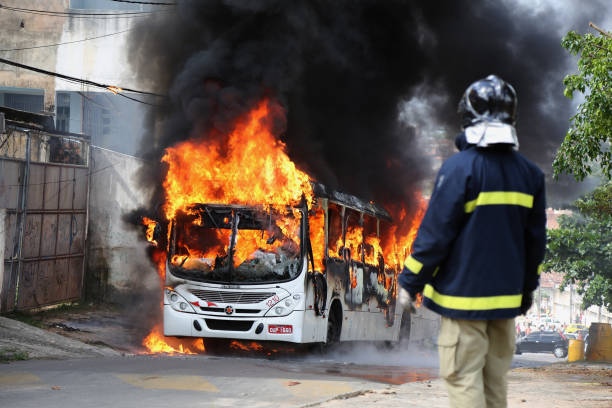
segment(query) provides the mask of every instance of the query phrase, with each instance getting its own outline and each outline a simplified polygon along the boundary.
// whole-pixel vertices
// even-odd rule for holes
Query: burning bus
[[[265,100],[237,121],[229,135],[187,140],[166,149],[162,162],[167,166],[163,186],[165,195],[163,223],[144,218],[148,238],[155,246],[153,257],[163,282],[163,335],[168,336],[214,339],[277,341],[293,343],[332,343],[351,340],[375,340],[396,341],[409,336],[416,320],[396,306],[397,279],[423,213],[424,203],[420,200],[411,213],[401,206],[394,206],[394,216],[380,206],[352,195],[333,190],[315,182],[289,159],[284,145],[271,130],[280,111],[269,101]],[[163,344],[155,327],[143,343],[151,352]]]
[[[396,278],[399,271],[396,265],[386,263],[380,248],[381,232],[391,226],[391,217],[385,209],[351,195],[328,190],[320,184],[313,184],[314,200],[309,207],[305,199],[299,206],[250,206],[211,204],[197,204],[190,206],[188,214],[182,212],[171,222],[164,294],[164,335],[171,336],[283,341],[297,343],[325,342],[330,343],[347,340],[396,340],[409,337],[410,315],[396,307]]]

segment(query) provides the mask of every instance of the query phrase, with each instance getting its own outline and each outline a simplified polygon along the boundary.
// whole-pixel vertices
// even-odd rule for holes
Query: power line
[[[113,12],[102,13],[98,12],[76,12],[60,11],[56,11],[37,9],[32,9],[22,8],[10,6],[5,6],[0,3],[0,8],[2,8],[13,11],[25,12],[40,13],[58,15],[93,16],[116,16],[148,14],[159,12],[161,10],[153,11],[135,11]]]
[[[106,89],[110,91],[114,94],[133,101],[143,104],[156,107],[161,107],[162,105],[151,103],[131,97],[121,92],[123,89],[116,87],[111,86],[107,88]],[[58,78],[58,79],[77,84],[83,84],[80,82],[71,80],[59,77]],[[77,92],[83,96],[84,96],[81,92]],[[85,97],[87,99],[91,99],[86,97]],[[160,95],[158,96],[162,96],[164,95]]]
[[[160,107],[161,105],[151,103],[134,98],[122,93],[117,92],[116,94],[127,99],[144,104],[151,106]]]
[[[111,86],[107,88],[106,89],[110,91],[114,94],[133,101],[143,104],[156,107],[160,107],[164,105],[162,105],[151,103],[138,99],[129,96],[121,92],[123,89],[116,87]],[[58,79],[77,84],[83,84],[80,82],[62,78],[58,78]],[[87,99],[91,100],[92,99],[85,97],[81,92],[77,92],[83,96]],[[162,96],[164,95],[160,95],[158,96]]]
[[[114,93],[119,94],[124,91],[129,92],[159,97],[165,97],[167,96],[151,92],[143,91],[100,83],[89,80],[74,77],[50,71],[45,70],[35,67],[0,58],[0,62],[9,65],[51,76],[57,77],[69,81],[81,84],[88,85],[108,90]]]
[[[105,19],[145,17],[155,13],[165,12],[169,10],[144,11],[130,12],[123,12],[101,13],[79,12],[65,12],[36,9],[30,9],[7,6],[0,4],[0,9],[29,14],[42,15],[56,17],[92,18],[95,19]]]
[[[37,46],[20,48],[8,49],[0,49],[0,52],[16,51],[33,49],[51,47],[63,45],[68,44],[77,43],[92,40],[107,37],[116,35],[131,31],[131,29],[127,29],[129,30],[125,30],[117,32],[99,36],[87,38],[79,40],[72,41],[52,44]]]
[[[153,2],[139,1],[127,0],[111,0],[109,1],[124,3],[140,4],[153,5],[175,5],[178,3],[173,3]]]

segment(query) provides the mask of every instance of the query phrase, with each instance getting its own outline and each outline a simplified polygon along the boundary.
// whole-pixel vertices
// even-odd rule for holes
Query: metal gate
[[[29,309],[79,299],[82,295],[87,218],[89,179],[89,138],[73,135],[57,135],[40,130],[8,125],[6,134],[0,134],[0,209],[5,209],[4,223],[0,220],[0,230],[4,224],[4,253],[3,274],[0,268],[0,312]]]

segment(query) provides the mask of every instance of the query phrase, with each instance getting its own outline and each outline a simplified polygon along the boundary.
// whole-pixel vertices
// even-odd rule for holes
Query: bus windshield
[[[220,283],[271,283],[289,280],[299,276],[304,253],[301,240],[303,226],[301,210],[293,208],[263,208],[205,204],[199,204],[190,208],[190,214],[179,214],[173,224],[173,248],[169,264],[171,273],[181,278],[205,282]]]

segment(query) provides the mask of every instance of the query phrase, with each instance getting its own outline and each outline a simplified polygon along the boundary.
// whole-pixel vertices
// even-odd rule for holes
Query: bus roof
[[[370,215],[377,218],[392,222],[392,218],[387,210],[371,201],[369,202],[350,194],[331,189],[320,183],[312,182],[314,195],[319,198],[324,198],[335,203]],[[203,210],[207,208],[234,208],[239,209],[250,208],[251,206],[247,205],[212,203],[195,203],[191,206]]]
[[[361,199],[353,195],[331,189],[320,183],[312,182],[315,197],[324,198],[336,203],[373,216],[379,218],[392,222],[392,218],[387,210],[371,201],[369,202]]]

